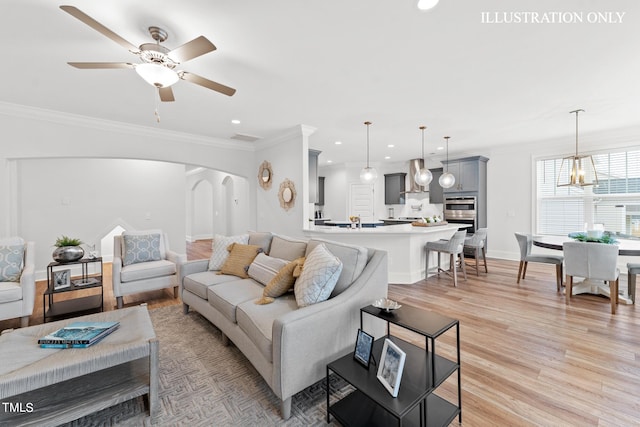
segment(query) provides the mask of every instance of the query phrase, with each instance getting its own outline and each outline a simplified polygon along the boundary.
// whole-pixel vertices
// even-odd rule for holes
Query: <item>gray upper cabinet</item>
[[[405,202],[405,181],[406,173],[393,173],[391,174],[385,174],[385,205],[404,204]]]
[[[322,151],[308,149],[309,157],[309,203],[318,204],[318,157]]]
[[[432,180],[429,185],[429,203],[434,204],[442,204],[444,201],[443,193],[443,189],[439,183],[439,179],[443,172],[443,168],[437,168],[435,169],[429,169],[432,173]]]
[[[324,206],[324,189],[325,177],[319,175],[318,180],[318,199],[316,203],[315,204],[319,206]]]
[[[453,187],[443,189],[444,195],[454,195],[457,193],[462,193],[486,191],[486,170],[488,158],[481,156],[474,156],[455,160],[443,161],[443,171],[447,170],[455,176],[455,183]]]

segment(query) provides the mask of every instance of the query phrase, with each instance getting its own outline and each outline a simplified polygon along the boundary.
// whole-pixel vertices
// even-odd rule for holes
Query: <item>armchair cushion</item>
[[[254,245],[247,245],[236,243],[232,243],[229,247],[229,255],[228,257],[222,266],[218,274],[227,274],[236,276],[242,278],[248,278],[248,270],[251,264],[262,249],[258,246]]]
[[[124,251],[123,266],[127,266],[133,264],[154,261],[158,261],[162,259],[160,248],[161,235],[159,233],[155,234],[150,234],[136,235],[124,234],[123,237]]]
[[[19,282],[24,262],[24,243],[20,244],[0,245],[0,282]]]
[[[120,275],[120,280],[122,283],[172,275],[176,273],[176,264],[167,260],[159,260],[157,261],[151,261],[143,263],[138,263],[129,265],[122,268]]]
[[[208,269],[213,271],[220,270],[229,255],[229,251],[226,249],[233,243],[248,244],[249,236],[248,234],[241,234],[243,235],[229,236],[215,235],[213,239],[212,248],[212,253],[209,261],[209,265]]]
[[[323,243],[315,247],[306,258],[302,271],[294,286],[296,301],[299,307],[303,307],[327,300],[330,296],[338,280],[343,268],[343,263],[326,248]]]
[[[0,282],[0,303],[6,303],[23,300],[23,295],[22,288],[18,284],[11,282]]]

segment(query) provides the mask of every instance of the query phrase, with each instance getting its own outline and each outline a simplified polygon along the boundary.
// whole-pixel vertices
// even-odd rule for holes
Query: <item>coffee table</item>
[[[59,425],[139,396],[146,395],[150,417],[155,416],[158,406],[158,343],[146,305],[100,313],[13,330],[0,335],[0,425],[29,426]],[[68,349],[42,349],[37,343],[38,339],[74,321],[120,321],[120,327],[101,341],[88,348]]]

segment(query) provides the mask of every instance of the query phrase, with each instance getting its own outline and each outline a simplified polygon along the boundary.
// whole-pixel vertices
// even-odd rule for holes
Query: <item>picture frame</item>
[[[70,287],[71,281],[71,269],[66,269],[64,270],[60,270],[52,272],[52,278],[54,290],[62,289],[65,288]]]
[[[358,329],[356,342],[354,350],[354,359],[368,369],[370,364],[371,357],[374,340],[374,337],[368,334],[361,329]]]
[[[387,390],[394,398],[397,397],[401,380],[406,357],[406,353],[390,340],[389,339],[385,339],[379,365],[378,364],[377,378]]]

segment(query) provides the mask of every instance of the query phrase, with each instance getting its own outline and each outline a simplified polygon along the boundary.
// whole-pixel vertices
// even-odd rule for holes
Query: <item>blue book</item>
[[[54,343],[44,343],[40,344],[40,348],[56,348],[60,349],[77,348],[85,348],[89,347],[98,342],[111,333],[116,328],[109,330],[109,332],[102,335],[91,343],[89,344],[76,344]]]
[[[75,322],[64,327],[38,340],[38,344],[45,345],[57,345],[51,348],[67,348],[78,345],[84,346],[88,346],[96,342],[112,332],[119,327],[119,322]]]

